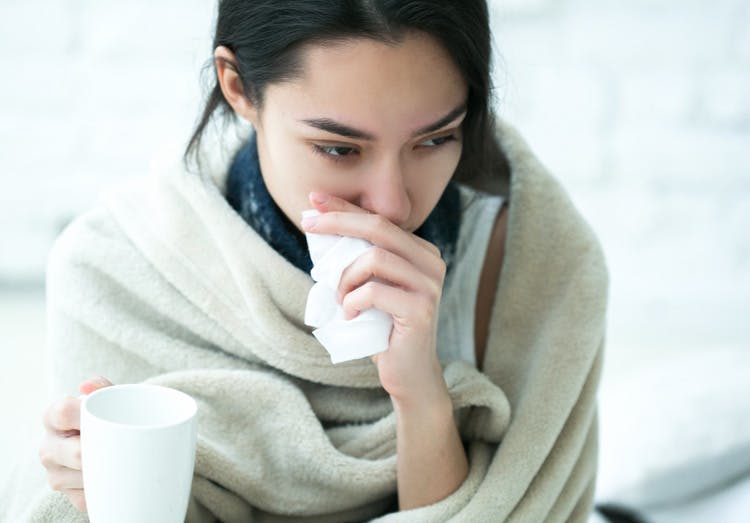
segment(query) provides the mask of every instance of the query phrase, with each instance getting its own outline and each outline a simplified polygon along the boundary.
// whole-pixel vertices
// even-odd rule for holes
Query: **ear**
[[[236,114],[248,120],[253,126],[257,128],[258,120],[258,113],[255,107],[248,99],[245,95],[241,79],[238,73],[238,68],[234,53],[225,46],[218,46],[215,50],[214,55],[214,59],[216,67],[217,77],[224,97]]]

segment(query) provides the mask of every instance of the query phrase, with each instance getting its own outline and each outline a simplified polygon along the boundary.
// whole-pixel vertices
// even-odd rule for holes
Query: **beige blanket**
[[[592,505],[597,453],[596,395],[603,355],[608,275],[598,241],[564,192],[510,126],[500,123],[497,134],[513,168],[505,257],[492,313],[483,374],[464,362],[450,362],[444,371],[470,462],[470,474],[458,490],[437,504],[397,513],[395,420],[389,398],[380,388],[376,369],[368,358],[334,366],[303,321],[306,298],[313,281],[270,248],[228,205],[217,185],[176,168],[130,183],[108,194],[98,207],[77,219],[56,241],[48,266],[48,330],[54,394],[75,394],[78,382],[100,373],[116,383],[147,381],[175,387],[193,395],[199,402],[199,437],[189,521],[347,521],[377,518],[379,522],[491,521],[496,522],[586,521]],[[61,494],[48,489],[43,470],[30,451],[11,485],[0,494],[0,516],[5,521],[86,521]]]

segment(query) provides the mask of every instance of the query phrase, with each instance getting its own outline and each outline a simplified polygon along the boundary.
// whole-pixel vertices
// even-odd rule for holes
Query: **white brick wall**
[[[746,320],[750,293],[750,102],[750,4],[741,0],[643,1],[620,2],[587,0],[516,2],[495,1],[493,10],[496,46],[504,58],[497,72],[501,114],[518,125],[544,162],[564,181],[574,200],[598,232],[607,253],[612,278],[609,345],[616,350],[628,347],[643,352],[666,347],[707,348],[723,344],[750,346],[750,326]]]
[[[88,1],[76,0],[6,0],[0,4],[0,56],[4,78],[0,85],[0,153],[2,160],[0,179],[7,190],[0,191],[0,282],[11,284],[22,282],[41,284],[47,249],[62,224],[92,204],[99,190],[118,179],[143,172],[158,149],[185,141],[197,115],[201,95],[198,80],[198,69],[210,55],[210,40],[214,3],[205,1],[116,2],[109,0]]]
[[[539,156],[562,180],[603,241],[612,274],[609,346],[658,347],[665,345],[749,344],[746,300],[750,293],[750,136],[750,4],[743,0],[674,0],[617,2],[610,0],[498,0],[492,3],[496,40],[498,112],[519,128]],[[159,150],[184,143],[200,108],[199,68],[209,56],[215,2],[205,0],[115,2],[110,0],[5,0],[0,3],[0,56],[3,80],[0,84],[0,183],[0,283],[41,285],[47,249],[63,222],[91,205],[100,189],[118,179],[142,172]]]

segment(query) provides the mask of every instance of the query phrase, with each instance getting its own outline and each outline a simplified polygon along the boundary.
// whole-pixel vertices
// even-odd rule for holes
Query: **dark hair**
[[[304,45],[329,43],[357,38],[369,38],[389,44],[398,44],[408,30],[418,30],[430,35],[442,44],[461,72],[468,85],[467,114],[462,125],[464,138],[462,154],[453,179],[493,193],[508,196],[509,166],[495,138],[495,121],[491,108],[492,96],[491,73],[491,34],[486,0],[305,0],[219,0],[212,50],[224,45],[234,53],[245,96],[261,111],[263,105],[265,88],[270,84],[293,80],[301,75],[301,53]],[[183,155],[185,165],[193,157],[200,168],[200,148],[203,132],[218,110],[226,128],[227,118],[236,119],[234,112],[222,95],[213,58],[202,68],[213,73],[213,84],[204,109]]]

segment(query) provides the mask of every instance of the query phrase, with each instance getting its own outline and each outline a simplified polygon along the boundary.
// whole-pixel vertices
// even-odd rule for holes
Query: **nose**
[[[366,186],[362,190],[360,201],[360,207],[385,217],[395,224],[403,228],[406,224],[411,212],[411,203],[406,184],[405,173],[398,159],[385,161],[372,172],[370,176],[366,177]]]

